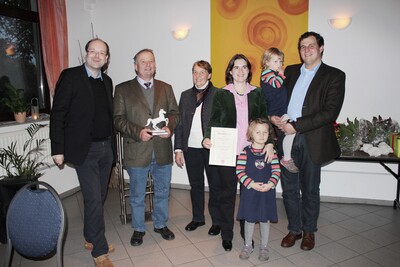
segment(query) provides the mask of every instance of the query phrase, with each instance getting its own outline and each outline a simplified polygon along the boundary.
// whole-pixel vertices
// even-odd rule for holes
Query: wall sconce
[[[172,33],[173,37],[177,40],[183,40],[187,37],[189,33],[189,29],[185,28],[178,28],[180,29],[173,30]]]
[[[333,29],[342,30],[346,28],[351,24],[352,18],[350,17],[342,17],[344,18],[339,18],[329,19],[328,22],[329,24]]]

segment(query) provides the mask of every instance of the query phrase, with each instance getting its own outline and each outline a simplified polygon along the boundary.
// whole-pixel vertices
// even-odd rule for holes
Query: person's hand
[[[278,127],[279,127],[284,124],[284,121],[281,120],[283,119],[279,116],[277,116],[273,115],[275,116],[270,116],[269,118],[270,122]]]
[[[62,154],[56,154],[58,155],[53,155],[52,158],[55,164],[58,166],[62,165],[64,162],[64,155]]]
[[[286,123],[282,126],[281,130],[287,135],[295,134],[296,132],[296,131],[291,123]]]
[[[264,147],[263,152],[264,154],[265,152],[265,156],[264,161],[267,161],[265,162],[270,163],[272,161],[274,154],[274,145],[272,144],[268,144]]]
[[[202,146],[207,149],[210,149],[212,145],[211,140],[209,138],[205,138],[202,143]]]
[[[170,137],[171,136],[171,132],[169,128],[166,126],[165,126],[161,129],[167,132],[166,134],[161,134],[160,137],[165,139]]]
[[[260,193],[263,189],[263,183],[261,182],[254,182],[251,184],[251,188],[257,191],[260,191]]]
[[[282,66],[278,68],[277,71],[280,75],[284,77],[284,71],[283,66]]]
[[[262,184],[262,187],[261,192],[268,192],[273,186],[274,185],[270,182],[271,183],[266,183]]]
[[[175,153],[175,161],[178,167],[182,168],[184,165],[184,160],[183,153],[182,151],[178,151],[176,152]]]
[[[152,133],[151,130],[147,128],[143,128],[140,132],[139,136],[140,140],[145,142],[151,140],[153,136],[152,137]]]

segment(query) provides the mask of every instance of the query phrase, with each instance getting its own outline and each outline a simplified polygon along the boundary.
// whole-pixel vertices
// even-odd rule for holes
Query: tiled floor
[[[258,253],[259,233],[255,236],[256,248],[249,260],[241,260],[238,256],[243,242],[239,234],[239,224],[235,225],[235,236],[233,242],[234,249],[228,253],[223,250],[220,236],[213,237],[207,235],[211,222],[207,212],[206,225],[192,232],[188,232],[184,230],[185,225],[191,220],[191,208],[189,190],[171,189],[169,228],[175,233],[176,237],[174,241],[164,241],[159,234],[154,233],[152,223],[148,222],[143,245],[134,248],[130,244],[130,238],[133,231],[130,225],[122,225],[119,217],[120,211],[118,191],[111,188],[105,207],[106,211],[106,234],[109,242],[115,245],[116,251],[109,255],[116,267],[141,266],[191,266],[195,267],[220,266],[341,266],[359,266],[363,267],[376,266],[400,266],[400,210],[395,210],[391,207],[353,204],[322,203],[319,223],[319,230],[316,234],[316,247],[311,251],[305,252],[300,249],[300,241],[293,248],[281,248],[280,243],[286,232],[287,221],[284,209],[282,199],[278,199],[279,222],[271,225],[269,248],[270,248],[270,259],[266,262],[259,262]],[[62,200],[68,216],[68,229],[64,250],[64,266],[94,266],[90,253],[83,249],[82,224],[82,196],[79,192]],[[55,257],[45,261],[31,261],[21,258],[16,252],[11,266],[55,266]],[[0,262],[4,259],[6,245],[0,244]]]

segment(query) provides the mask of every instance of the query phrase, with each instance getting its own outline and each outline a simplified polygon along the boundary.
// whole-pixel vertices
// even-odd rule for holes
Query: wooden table
[[[335,160],[342,161],[346,161],[363,162],[367,163],[371,162],[380,164],[384,167],[386,171],[393,175],[393,176],[397,181],[397,186],[396,197],[393,203],[393,207],[395,210],[398,206],[400,209],[399,195],[400,197],[400,158],[395,156],[394,154],[390,154],[386,156],[373,157],[366,153],[361,151],[356,151],[352,152],[343,152],[341,156]],[[385,164],[387,163],[393,163],[398,165],[398,169],[396,173]]]

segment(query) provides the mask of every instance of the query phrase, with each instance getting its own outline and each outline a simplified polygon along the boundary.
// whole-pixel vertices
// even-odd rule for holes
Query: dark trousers
[[[192,205],[192,215],[193,213],[192,221],[201,222],[205,221],[204,210],[204,205],[205,201],[204,196],[204,171],[206,172],[209,189],[209,196],[208,207],[211,217],[213,225],[220,225],[219,202],[221,186],[216,166],[211,166],[208,164],[209,160],[209,150],[202,148],[188,148],[184,153],[186,168],[191,188],[190,192]]]
[[[106,198],[110,174],[113,161],[113,154],[110,140],[99,142],[92,142],[87,156],[83,164],[75,166],[79,181],[84,201],[84,237],[87,242],[93,243],[92,257],[96,257],[108,253],[108,244],[105,235],[105,229],[103,205]]]
[[[220,225],[221,227],[221,236],[223,240],[227,240],[232,241],[233,237],[234,216],[236,195],[237,189],[237,183],[236,168],[232,167],[218,166],[218,174],[220,178],[221,182],[220,207],[221,221]]]
[[[292,150],[292,157],[295,163],[299,168],[300,172],[295,174],[288,172],[283,166],[281,169],[282,173],[281,182],[283,192],[282,194],[285,208],[289,224],[288,225],[288,231],[299,232],[303,231],[308,232],[317,232],[317,223],[320,207],[320,189],[321,165],[316,164],[312,161],[306,141],[303,134],[298,134],[295,138]]]

